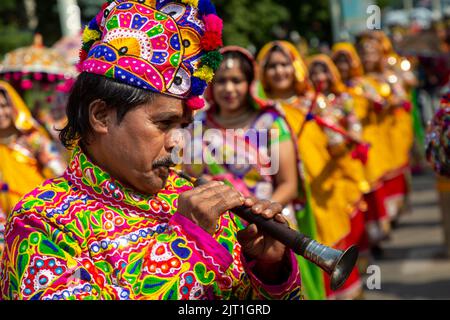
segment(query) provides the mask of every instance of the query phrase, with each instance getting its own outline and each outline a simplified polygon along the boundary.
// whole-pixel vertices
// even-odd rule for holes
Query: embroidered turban
[[[208,0],[114,0],[104,4],[101,11],[89,24],[83,32],[83,46],[80,54],[79,71],[98,74],[135,87],[169,95],[186,100],[188,106],[193,109],[203,108],[204,102],[202,96],[215,71],[220,64],[222,57],[218,50],[222,45],[222,20],[217,16],[214,5]]]

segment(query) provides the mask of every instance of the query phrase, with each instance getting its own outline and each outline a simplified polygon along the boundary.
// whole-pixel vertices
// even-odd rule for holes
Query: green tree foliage
[[[287,0],[280,0],[279,3],[287,8],[291,14],[289,25],[289,30],[294,30],[299,32],[301,36],[309,40],[316,38],[324,41],[331,42],[332,38],[331,25],[331,18],[329,8],[329,0],[315,0],[309,1]],[[330,0],[334,2],[338,0]]]
[[[81,16],[82,22],[83,24],[87,24],[99,11],[101,7],[106,1],[104,0],[78,0],[77,2],[81,9]]]
[[[32,39],[32,33],[27,28],[25,10],[21,1],[11,0],[0,0],[0,57],[3,57],[4,54],[18,47],[31,43]]]
[[[61,36],[61,31],[57,5],[57,0],[35,0],[36,4],[35,16],[38,22],[37,26],[32,30],[29,24],[30,20],[26,12],[23,0],[0,0],[0,56],[2,57],[6,53],[17,48],[31,45],[33,41],[33,37],[34,33],[42,33],[45,45],[50,46],[58,40]]]
[[[339,1],[337,0],[261,0],[257,1],[249,0],[212,0],[216,6],[219,14],[224,19],[224,44],[233,44],[248,47],[252,46],[257,49],[267,42],[276,39],[289,39],[290,31],[296,31],[307,40],[315,39],[332,43],[332,34],[329,7],[329,1]],[[28,23],[24,7],[24,0],[0,0],[0,55],[17,47],[31,44],[33,32],[41,32],[44,36],[45,45],[51,45],[61,37],[60,21],[58,15],[57,0],[35,0],[37,4],[36,14],[39,22],[36,30],[29,30]],[[101,6],[106,0],[76,0],[81,9],[82,23],[86,23],[95,16]],[[397,3],[401,0],[379,0],[373,1],[383,7]]]
[[[213,1],[217,8],[218,13],[224,19],[224,40],[225,44],[231,44],[240,45],[245,47],[251,45],[260,46],[274,37],[277,26],[281,26],[283,22],[289,19],[289,13],[287,9],[273,0],[261,0],[257,1],[247,0],[217,0]]]
[[[36,10],[36,14],[38,18],[38,25],[35,31],[43,35],[44,44],[47,46],[51,46],[60,39],[62,35],[61,26],[58,9],[57,0],[35,0],[37,4]]]
[[[289,33],[296,30],[300,35],[309,40],[315,38],[325,41],[330,42],[332,38],[329,8],[329,0],[312,0],[308,1],[292,0],[262,0],[258,1],[244,0],[214,0],[219,13],[224,20],[224,38],[225,44],[235,44],[243,46],[247,46],[252,45],[259,49],[266,42],[276,39],[289,39]]]

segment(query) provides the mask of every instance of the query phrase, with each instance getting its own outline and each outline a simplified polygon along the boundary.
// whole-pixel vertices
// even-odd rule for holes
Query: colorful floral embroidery
[[[110,2],[89,24],[83,34],[83,48],[80,54],[80,62],[78,67],[82,71],[102,75],[138,88],[164,93],[174,96],[188,99],[187,105],[195,109],[200,107],[198,100],[205,90],[220,62],[221,56],[216,50],[222,45],[222,21],[216,14],[214,6],[208,0],[200,1],[186,1],[162,0],[151,2],[115,0]]]
[[[288,297],[299,298],[300,279],[295,258],[291,255],[291,276],[287,282],[279,286],[265,286],[254,276],[242,257],[235,233],[244,227],[241,222],[228,213],[221,217],[217,231],[213,237],[186,218],[176,213],[176,200],[179,193],[193,188],[187,181],[174,175],[169,177],[166,187],[154,196],[143,195],[126,188],[88,160],[78,146],[74,151],[71,163],[63,177],[47,181],[27,195],[16,206],[5,232],[5,250],[0,279],[1,294],[4,299],[188,299],[271,298],[280,299]]]

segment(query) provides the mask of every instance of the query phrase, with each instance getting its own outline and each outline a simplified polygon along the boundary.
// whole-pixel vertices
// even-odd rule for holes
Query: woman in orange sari
[[[308,71],[305,64],[293,45],[284,41],[277,41],[268,44],[262,48],[258,56],[260,79],[259,96],[278,102],[280,111],[285,115],[288,123],[297,137],[297,145],[300,159],[302,160],[305,182],[311,194],[311,204],[317,227],[317,239],[326,245],[341,249],[347,248],[349,244],[355,243],[351,240],[352,230],[351,216],[354,208],[350,208],[346,195],[342,190],[344,175],[340,162],[333,159],[333,154],[330,147],[333,143],[327,131],[316,121],[311,121],[310,107],[316,99],[308,78]],[[330,291],[328,277],[324,277],[327,298],[355,298],[361,294],[361,283],[358,271],[355,269],[343,287],[336,292]]]

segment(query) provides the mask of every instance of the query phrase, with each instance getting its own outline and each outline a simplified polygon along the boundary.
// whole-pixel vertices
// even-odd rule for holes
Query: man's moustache
[[[175,166],[175,164],[172,160],[171,156],[169,156],[155,160],[152,164],[153,169],[155,169],[159,167],[171,167]]]

